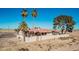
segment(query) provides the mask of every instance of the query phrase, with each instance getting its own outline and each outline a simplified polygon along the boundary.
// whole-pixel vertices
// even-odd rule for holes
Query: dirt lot
[[[40,41],[38,41],[30,43],[26,43],[16,39],[16,33],[14,32],[0,32],[0,51],[79,51],[79,31],[75,31],[72,33],[70,33],[70,37],[64,38],[65,37],[57,39],[52,39]]]

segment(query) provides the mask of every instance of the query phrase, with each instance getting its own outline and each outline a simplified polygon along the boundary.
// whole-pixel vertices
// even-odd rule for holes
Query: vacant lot
[[[13,32],[9,31],[3,32],[5,31],[1,32],[0,33],[0,51],[79,51],[79,31],[75,31],[72,33],[70,33],[70,37],[64,38],[65,37],[57,39],[52,39],[40,41],[38,41],[30,43],[26,43],[16,39],[16,32],[12,31]]]

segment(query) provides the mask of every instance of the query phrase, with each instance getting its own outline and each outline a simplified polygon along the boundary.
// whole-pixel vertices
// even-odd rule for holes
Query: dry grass
[[[5,28],[4,30],[0,30],[0,32],[15,32],[15,30],[9,30],[11,29],[7,30]]]

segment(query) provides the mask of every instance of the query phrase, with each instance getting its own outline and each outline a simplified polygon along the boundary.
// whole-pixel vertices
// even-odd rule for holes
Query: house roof
[[[52,31],[48,29],[38,28],[34,28],[30,29],[27,31],[32,32],[37,33],[35,32],[45,33],[52,32]]]

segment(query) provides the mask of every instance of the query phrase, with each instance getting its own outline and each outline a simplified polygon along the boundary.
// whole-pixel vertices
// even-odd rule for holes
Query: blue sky
[[[33,8],[26,8],[28,12],[28,16],[26,18],[26,22],[28,25],[28,27],[33,28],[31,27],[35,26],[43,28],[52,29],[53,27],[53,19],[58,16],[61,15],[65,15],[72,16],[76,23],[75,28],[75,29],[79,29],[79,8],[36,8],[37,12],[38,12],[38,16],[35,18],[34,19],[31,15]],[[10,28],[8,29],[14,29],[18,28],[18,27],[22,21],[22,17],[21,14],[22,8],[0,8],[0,28],[6,29]]]

